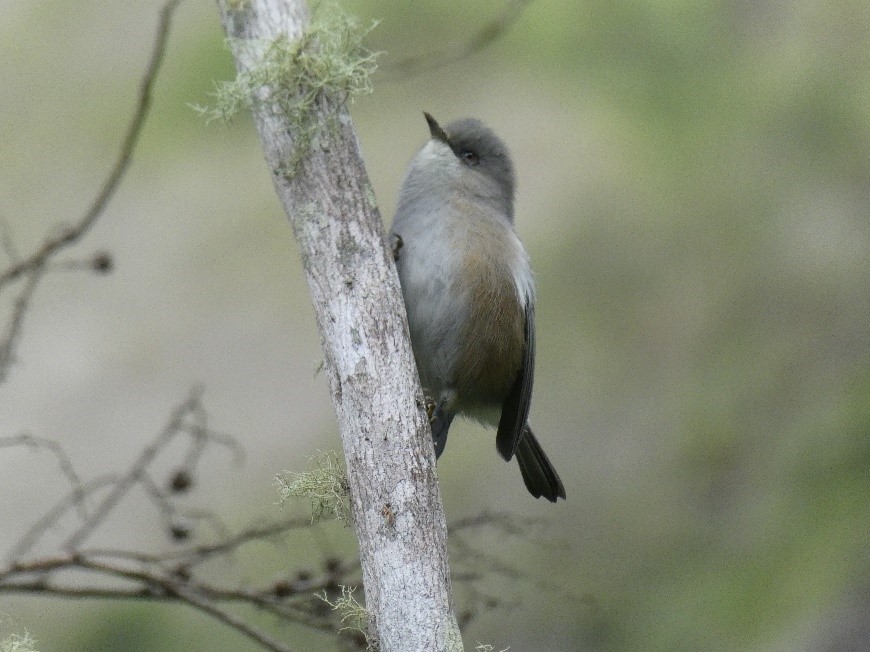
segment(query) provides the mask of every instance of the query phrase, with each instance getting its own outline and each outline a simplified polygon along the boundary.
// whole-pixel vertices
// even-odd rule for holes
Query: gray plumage
[[[498,137],[478,120],[464,118],[443,128],[426,113],[432,137],[413,159],[403,182],[391,234],[409,322],[412,345],[421,381],[428,395],[436,401],[432,425],[437,456],[443,452],[451,422],[457,413],[498,428],[496,449],[508,461],[516,454],[526,486],[535,497],[543,496],[552,501],[565,497],[565,488],[527,424],[533,381],[534,357],[534,284],[528,258],[513,228],[514,170],[506,147]]]

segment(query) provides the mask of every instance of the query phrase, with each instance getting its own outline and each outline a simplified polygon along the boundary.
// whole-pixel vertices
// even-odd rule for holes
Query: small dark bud
[[[186,565],[182,564],[177,566],[174,570],[174,575],[183,581],[188,581],[191,577],[190,568]]]
[[[170,490],[174,493],[183,493],[189,490],[193,484],[193,477],[187,469],[178,469],[172,476],[169,484]]]
[[[169,532],[172,539],[179,542],[189,539],[192,533],[193,525],[189,519],[177,519],[170,525]]]
[[[278,580],[274,585],[272,590],[275,596],[280,599],[285,598],[293,594],[293,589],[290,583],[285,580]]]
[[[340,568],[342,563],[340,559],[335,557],[330,557],[325,560],[324,565],[325,570],[330,573],[336,573]]]
[[[310,581],[312,577],[312,573],[306,570],[300,570],[295,577],[298,582],[305,582]]]
[[[95,253],[91,261],[91,266],[94,271],[100,274],[109,274],[113,269],[114,264],[111,256],[108,252],[102,251]]]

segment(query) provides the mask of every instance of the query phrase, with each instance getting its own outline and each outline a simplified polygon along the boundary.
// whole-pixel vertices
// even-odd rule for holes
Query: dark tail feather
[[[447,437],[450,426],[455,415],[444,411],[442,406],[439,402],[435,409],[431,419],[431,426],[436,459],[440,458],[446,445]]]
[[[536,498],[543,497],[552,502],[556,502],[558,498],[566,499],[565,490],[561,480],[529,427],[527,425],[525,430],[516,450],[516,456],[524,482],[529,492]]]

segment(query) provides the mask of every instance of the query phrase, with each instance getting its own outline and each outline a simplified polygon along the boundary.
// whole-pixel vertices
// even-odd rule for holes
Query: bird
[[[566,498],[564,485],[528,424],[534,374],[535,352],[535,287],[529,258],[514,229],[515,172],[507,146],[490,128],[475,118],[459,119],[443,127],[428,113],[424,113],[431,137],[410,162],[398,196],[397,207],[389,237],[405,304],[413,353],[425,395],[430,399],[429,414],[436,459],[443,453],[452,421],[458,414],[497,429],[496,449],[506,462],[516,457],[525,486],[535,498],[543,497],[552,502]]]

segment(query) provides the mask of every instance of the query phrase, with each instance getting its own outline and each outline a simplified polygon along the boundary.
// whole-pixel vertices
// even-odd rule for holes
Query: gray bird
[[[553,501],[565,497],[564,485],[527,424],[532,391],[535,348],[534,285],[528,257],[513,228],[514,170],[505,144],[488,128],[476,119],[461,119],[443,128],[426,112],[431,138],[412,160],[402,186],[390,236],[407,311],[412,346],[421,382],[428,396],[434,400],[431,421],[436,458],[443,453],[452,419],[459,414],[497,428],[496,449],[507,462],[515,455],[525,484],[531,495]]]

